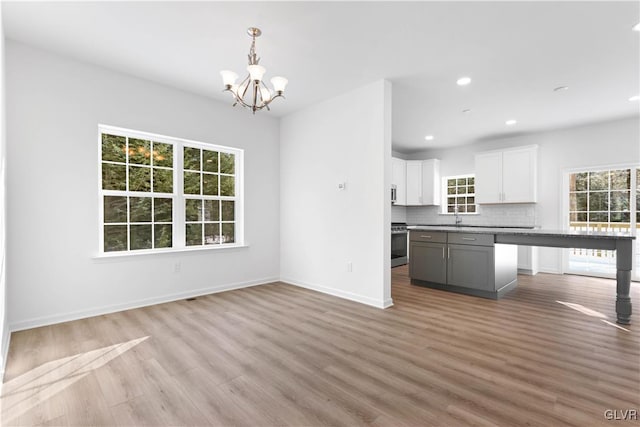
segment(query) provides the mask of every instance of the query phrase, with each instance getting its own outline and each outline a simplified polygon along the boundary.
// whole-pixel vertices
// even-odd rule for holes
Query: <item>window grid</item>
[[[157,250],[195,246],[232,244],[241,242],[238,238],[237,218],[239,197],[237,193],[240,150],[164,137],[156,137],[139,132],[100,126],[100,249],[101,253],[147,250]],[[186,205],[192,200],[200,204],[197,217],[187,219]],[[200,227],[199,242],[188,241],[189,226]],[[197,155],[196,162],[187,165],[189,150]],[[211,207],[215,202],[217,214],[213,216]],[[205,212],[205,203],[210,208]]]
[[[446,213],[455,213],[456,207],[458,208],[458,213],[477,213],[477,206],[475,203],[475,175],[465,175],[461,176],[445,177],[446,189]]]

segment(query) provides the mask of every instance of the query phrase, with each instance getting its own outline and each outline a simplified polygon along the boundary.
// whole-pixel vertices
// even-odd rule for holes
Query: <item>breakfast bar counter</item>
[[[564,248],[577,248],[611,250],[616,251],[617,283],[617,293],[616,306],[617,322],[621,324],[629,324],[632,312],[631,300],[629,295],[631,281],[632,257],[632,244],[635,237],[629,233],[610,232],[568,231],[522,228],[432,225],[426,226],[417,225],[408,227],[410,233],[434,232],[445,233],[462,233],[469,235],[488,236],[481,239],[491,239],[495,245],[519,245]],[[474,240],[474,238],[468,237],[465,239]],[[410,262],[414,261],[410,257]]]

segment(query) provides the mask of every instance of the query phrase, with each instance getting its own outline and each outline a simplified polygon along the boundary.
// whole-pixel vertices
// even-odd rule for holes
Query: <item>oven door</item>
[[[392,232],[391,237],[391,267],[407,264],[407,239],[408,233],[405,231],[401,232]]]

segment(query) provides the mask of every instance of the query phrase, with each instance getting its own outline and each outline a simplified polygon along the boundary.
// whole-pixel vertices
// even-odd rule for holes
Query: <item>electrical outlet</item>
[[[352,272],[353,270],[353,266],[352,262],[347,262],[347,272]]]
[[[179,273],[181,270],[181,262],[175,262],[174,265],[174,273]]]

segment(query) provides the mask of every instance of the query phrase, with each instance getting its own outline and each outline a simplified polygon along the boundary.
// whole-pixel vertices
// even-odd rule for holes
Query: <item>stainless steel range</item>
[[[391,267],[394,267],[407,264],[407,238],[408,232],[406,223],[391,223]]]

